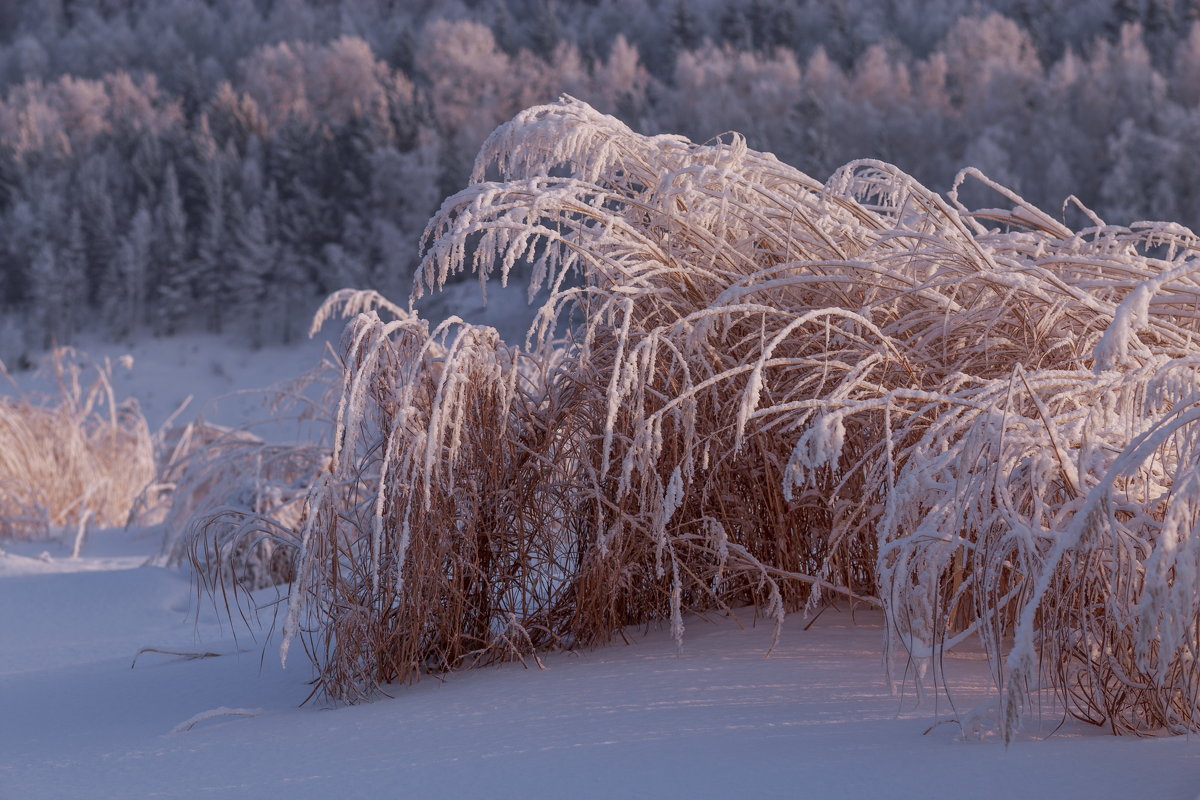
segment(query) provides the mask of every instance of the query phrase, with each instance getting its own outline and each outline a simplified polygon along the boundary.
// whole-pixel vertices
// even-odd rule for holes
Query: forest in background
[[[1195,227],[1200,218],[1200,3],[1171,0],[953,0],[684,2],[668,0],[510,0],[494,3],[285,0],[47,0],[0,8],[0,334],[0,358],[11,363],[90,326],[117,338],[191,330],[236,331],[259,343],[286,341],[302,334],[300,308],[343,286],[370,287],[397,298],[406,296],[425,224],[443,198],[465,185],[472,158],[489,131],[521,109],[569,93],[647,133],[678,132],[700,142],[736,129],[754,146],[820,179],[851,158],[890,160],[934,189],[948,189],[958,168],[973,164],[1043,208],[1059,209],[1071,193],[1110,223],[1163,218]]]

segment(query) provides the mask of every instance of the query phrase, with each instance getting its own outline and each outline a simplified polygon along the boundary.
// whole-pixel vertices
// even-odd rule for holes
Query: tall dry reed
[[[488,138],[469,188],[448,199],[429,225],[417,297],[465,269],[506,281],[516,265],[532,265],[531,290],[550,290],[524,348],[503,343],[493,330],[450,319],[436,328],[371,293],[338,293],[323,312],[350,314],[332,460],[309,491],[283,652],[298,635],[320,667],[316,691],[349,701],[416,674],[606,640],[623,626],[662,619],[682,638],[684,612],[750,602],[778,624],[785,611],[839,597],[884,607],[890,641],[922,671],[936,665],[942,649],[973,636],[987,651],[1002,700],[1001,730],[1010,738],[1039,692],[1053,691],[1073,715],[1126,732],[1200,730],[1200,429],[1200,288],[1196,236],[1175,224],[1092,225],[1076,232],[971,169],[959,176],[994,188],[1004,208],[973,210],[925,188],[889,164],[871,161],[848,163],[823,184],[747,146],[736,134],[703,146],[672,136],[646,137],[572,99],[523,112]]]

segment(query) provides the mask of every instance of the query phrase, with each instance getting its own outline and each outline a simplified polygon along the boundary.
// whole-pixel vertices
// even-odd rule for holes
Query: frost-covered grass
[[[272,540],[253,541],[251,516],[259,523],[297,526],[304,490],[326,457],[327,447],[317,442],[300,444],[282,437],[329,427],[310,418],[325,411],[311,347],[247,351],[233,343],[212,337],[174,342],[158,340],[134,348],[148,361],[135,369],[133,355],[104,354],[93,359],[71,348],[51,352],[42,371],[14,376],[0,400],[0,544],[20,539],[60,539],[76,550],[90,532],[107,528],[156,526],[164,541],[154,563],[175,568],[191,560],[203,576],[256,588],[290,580],[294,550],[281,551]],[[251,389],[283,374],[291,379],[272,387]],[[114,345],[93,340],[94,352],[109,353]],[[206,421],[211,416],[237,423],[232,428]],[[154,419],[160,427],[152,434],[146,418]],[[201,528],[208,534],[201,542],[195,535]]]
[[[187,426],[160,474],[161,485],[167,488],[162,526],[164,533],[163,548],[154,563],[175,568],[186,562],[216,590],[218,584],[236,585],[253,590],[294,580],[295,530],[302,526],[305,489],[327,460],[327,448],[319,444],[271,444],[242,430],[223,430],[194,424]]]
[[[69,534],[80,541],[89,527],[124,526],[134,501],[156,474],[152,436],[136,403],[117,403],[112,387],[112,362],[93,363],[71,349],[63,349],[52,353],[48,360],[56,379],[57,393],[46,397],[28,393],[0,397],[0,539],[38,539]]]
[[[823,184],[747,146],[737,135],[703,146],[672,136],[645,137],[569,98],[524,112],[488,138],[469,187],[446,201],[429,225],[417,297],[466,269],[505,280],[518,263],[533,263],[531,286],[550,290],[524,348],[503,342],[494,330],[449,319],[436,327],[372,294],[340,294],[330,301],[353,315],[343,339],[344,375],[330,467],[310,489],[283,649],[299,634],[321,670],[317,689],[343,700],[365,697],[383,682],[605,640],[622,627],[663,618],[681,642],[686,611],[752,603],[780,627],[786,611],[842,598],[882,607],[897,661],[935,683],[944,650],[969,638],[983,646],[1000,696],[999,728],[1010,739],[1044,692],[1053,692],[1073,716],[1123,732],[1200,730],[1200,476],[1197,239],[1169,222],[1072,229],[971,169],[959,177],[994,188],[1005,208],[971,210],[879,161],[848,163]]]

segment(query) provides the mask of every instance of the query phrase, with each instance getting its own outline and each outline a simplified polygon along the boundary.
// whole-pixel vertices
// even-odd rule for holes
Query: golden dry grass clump
[[[50,355],[58,385],[58,397],[40,399],[27,395],[0,398],[0,538],[39,539],[68,530],[81,533],[85,526],[108,527],[124,525],[135,499],[155,475],[154,446],[146,422],[135,404],[116,404],[111,383],[111,364],[96,365],[67,347]]]
[[[885,608],[890,640],[922,669],[936,664],[939,650],[972,636],[987,650],[1002,699],[1000,727],[1010,737],[1038,691],[1054,691],[1072,714],[1123,731],[1200,730],[1200,402],[1200,286],[1196,236],[1175,224],[1094,225],[1076,232],[970,169],[961,175],[995,189],[1008,207],[973,211],[922,186],[889,164],[849,163],[823,184],[747,146],[736,134],[703,146],[672,136],[646,137],[572,99],[523,112],[488,138],[469,187],[446,201],[428,227],[417,296],[469,267],[485,279],[532,263],[531,289],[550,292],[523,348],[503,343],[494,331],[452,319],[435,328],[370,293],[341,293],[328,306],[354,316],[344,336],[344,375],[331,466],[310,489],[284,648],[299,634],[319,666],[318,690],[341,700],[364,697],[382,683],[471,664],[604,641],[625,625],[668,619],[679,638],[684,612],[750,602],[771,618],[839,596]]]

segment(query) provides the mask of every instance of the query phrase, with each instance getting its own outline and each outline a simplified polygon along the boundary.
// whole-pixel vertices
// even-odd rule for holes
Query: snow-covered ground
[[[953,712],[944,696],[918,704],[912,690],[890,693],[881,666],[879,616],[827,610],[808,631],[799,617],[790,618],[777,651],[765,659],[770,626],[753,624],[752,614],[689,620],[684,650],[678,655],[668,630],[628,631],[630,643],[544,657],[545,670],[514,665],[465,672],[392,689],[392,697],[353,707],[301,706],[312,670],[294,655],[286,670],[280,669],[275,642],[265,630],[232,632],[180,573],[138,565],[158,544],[133,532],[96,533],[76,562],[54,544],[8,544],[0,560],[0,798],[285,797],[665,797],[1195,798],[1200,791],[1200,738],[1121,739],[1069,720],[1048,738],[1061,719],[1044,713],[1043,726],[1006,749],[997,740],[964,741],[953,723],[925,730]],[[947,658],[953,698],[959,709],[977,704],[988,682],[983,662],[970,653]],[[147,648],[206,656],[198,658],[141,650]],[[269,604],[270,589],[256,598]]]

